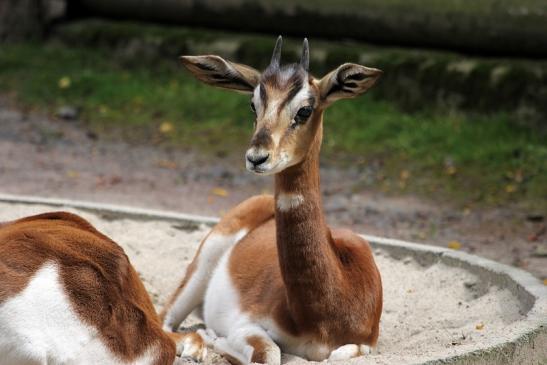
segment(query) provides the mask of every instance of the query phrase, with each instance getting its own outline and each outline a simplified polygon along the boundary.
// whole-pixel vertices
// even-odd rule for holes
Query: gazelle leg
[[[168,301],[160,316],[165,331],[176,331],[183,320],[196,308],[203,302],[208,283],[214,270],[223,254],[234,245],[251,230],[271,218],[274,213],[274,202],[272,196],[263,195],[249,198],[226,214],[203,240],[197,253],[187,270],[184,279]]]
[[[177,356],[184,357],[189,357],[196,361],[200,362],[204,361],[207,355],[207,346],[205,342],[201,336],[196,332],[190,332],[186,333],[167,333],[175,342],[177,351]]]
[[[344,360],[348,360],[352,358],[370,354],[372,349],[367,345],[346,344],[332,351],[328,359],[330,361]]]
[[[206,343],[210,346],[217,352],[227,358],[232,364],[241,365],[245,365],[252,362],[256,363],[272,365],[277,365],[281,364],[281,353],[280,349],[264,330],[258,326],[254,325],[248,325],[232,331],[227,338],[221,337],[216,337],[213,331],[208,330],[200,332]]]

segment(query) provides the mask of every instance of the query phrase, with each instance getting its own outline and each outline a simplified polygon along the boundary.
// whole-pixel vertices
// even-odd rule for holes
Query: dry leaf
[[[402,180],[406,180],[410,178],[410,172],[407,170],[402,170],[400,173],[400,179]]]
[[[161,133],[166,134],[170,133],[174,131],[174,126],[171,122],[167,121],[164,122],[160,124],[159,130]]]
[[[511,193],[512,193],[516,192],[517,188],[517,186],[513,184],[509,184],[505,186],[505,192],[510,194]]]
[[[547,278],[543,280],[544,285],[546,285],[547,287]]]
[[[70,87],[71,85],[71,80],[68,76],[64,76],[58,80],[58,87],[62,89],[65,89]]]
[[[161,160],[157,162],[157,166],[163,168],[173,170],[177,169],[177,165],[174,161],[166,160]]]
[[[102,105],[100,105],[99,108],[99,113],[105,115],[103,114],[107,114],[109,111],[109,110],[108,106]]]
[[[519,183],[519,184],[523,182],[523,174],[522,170],[518,169],[514,174],[514,178],[515,182]]]
[[[475,326],[476,330],[483,330],[485,325],[483,324],[485,323],[480,322],[482,323],[479,323]]]
[[[222,197],[225,197],[229,195],[228,191],[222,188],[218,187],[212,189],[212,194]]]
[[[66,174],[67,177],[75,179],[79,177],[79,173],[77,171],[73,170],[68,170],[67,169]]]
[[[446,174],[450,175],[451,176],[455,175],[457,172],[457,170],[455,166],[447,166],[445,170]]]
[[[455,240],[448,243],[448,248],[455,250],[459,250],[461,247],[462,246],[460,242]]]

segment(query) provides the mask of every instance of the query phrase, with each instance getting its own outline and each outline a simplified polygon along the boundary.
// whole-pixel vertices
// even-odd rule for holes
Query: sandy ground
[[[271,178],[256,177],[244,171],[243,154],[212,159],[190,150],[177,150],[146,145],[133,145],[117,140],[106,140],[89,133],[80,122],[55,120],[44,116],[14,109],[0,97],[0,193],[35,195],[122,204],[140,207],[166,209],[197,214],[218,216],[242,200],[254,194],[272,190]],[[410,196],[393,197],[374,191],[355,191],[354,181],[371,178],[369,170],[339,169],[332,166],[322,166],[322,187],[327,218],[332,225],[349,227],[362,233],[420,242],[447,247],[451,241],[459,241],[462,250],[526,269],[542,279],[547,277],[547,256],[546,211],[521,211],[512,207],[484,210],[455,210],[449,203],[424,201]]]
[[[384,364],[408,364],[433,359],[441,355],[455,355],[478,348],[508,336],[520,326],[518,320],[524,318],[519,312],[519,301],[507,290],[483,285],[476,276],[462,269],[438,263],[427,267],[421,266],[412,259],[395,260],[379,249],[374,253],[383,278],[384,294],[384,308],[381,324],[381,335],[376,353],[366,358],[367,365]],[[158,221],[133,221],[125,219],[112,220],[93,214],[70,209],[74,213],[80,214],[122,246],[142,278],[157,307],[161,307],[169,293],[174,290],[208,228],[202,225],[190,231],[174,223]],[[0,220],[8,220],[52,210],[52,207],[0,203]],[[284,356],[285,363],[295,365],[304,362],[296,357]],[[209,356],[208,363],[226,363],[217,356]],[[192,318],[183,325],[196,324],[196,318]],[[365,359],[356,359],[355,363],[362,363]]]

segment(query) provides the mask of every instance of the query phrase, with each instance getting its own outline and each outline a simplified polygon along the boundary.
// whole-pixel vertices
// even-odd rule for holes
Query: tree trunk
[[[262,0],[77,0],[87,13],[117,18],[135,19],[245,31],[255,31],[298,36],[318,36],[336,39],[349,38],[375,43],[419,47],[445,48],[480,54],[546,57],[547,53],[547,3],[518,0],[466,0],[391,0],[343,0],[328,2],[309,0],[290,0],[274,2]]]
[[[0,41],[19,41],[25,39],[39,39],[43,34],[43,11],[40,0],[2,0],[0,3]]]
[[[0,0],[0,42],[15,42],[25,40],[34,40],[41,39],[44,35],[47,26],[51,21],[64,16],[66,9],[66,0]]]

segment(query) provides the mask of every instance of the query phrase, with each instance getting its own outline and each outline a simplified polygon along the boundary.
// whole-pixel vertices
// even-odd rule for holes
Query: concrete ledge
[[[411,256],[421,264],[427,266],[439,261],[450,266],[460,267],[472,272],[480,277],[484,286],[493,285],[508,289],[520,300],[521,310],[526,316],[521,330],[510,337],[501,339],[496,343],[487,347],[460,355],[437,359],[422,364],[433,365],[439,364],[484,365],[524,364],[543,365],[547,364],[547,286],[525,271],[476,256],[453,250],[409,242],[366,235],[362,235],[374,248],[381,249],[393,257],[400,259]],[[203,224],[212,225],[218,222],[219,218],[171,212],[71,200],[0,194],[0,202],[19,204],[38,204],[47,205],[57,208],[70,207],[103,214],[117,218],[125,218],[143,220],[162,220],[183,222],[191,224]]]

